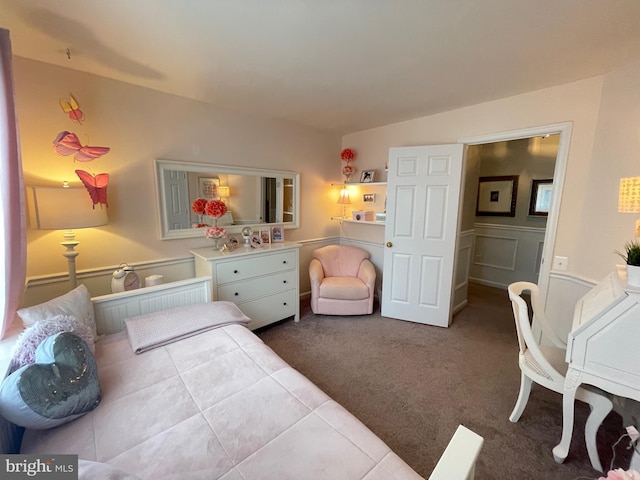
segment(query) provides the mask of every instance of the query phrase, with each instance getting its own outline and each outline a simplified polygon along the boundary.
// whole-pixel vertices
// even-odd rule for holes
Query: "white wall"
[[[358,153],[359,158],[365,158],[377,165],[383,165],[390,147],[431,144],[454,143],[459,139],[571,121],[573,126],[555,249],[555,254],[569,256],[569,270],[602,278],[613,269],[614,259],[607,255],[616,243],[613,238],[604,243],[611,243],[611,248],[583,249],[585,224],[591,227],[590,235],[603,235],[598,226],[603,215],[613,217],[615,210],[598,209],[601,215],[597,216],[583,208],[596,201],[591,196],[599,196],[597,192],[612,188],[613,180],[618,178],[618,174],[603,170],[599,175],[604,182],[594,190],[590,183],[594,137],[602,137],[603,133],[595,129],[600,125],[601,94],[605,85],[607,93],[612,87],[611,83],[620,76],[614,73],[610,76],[598,77],[443,113],[355,133],[343,137],[342,147],[354,148]],[[620,170],[632,170],[629,154],[622,156],[608,156],[608,161],[615,163]],[[633,152],[638,152],[637,138],[625,141],[626,148],[634,147]],[[597,259],[585,263],[583,252],[588,251]],[[640,124],[640,114],[633,120],[630,113],[628,121],[634,123],[636,130]],[[619,123],[612,113],[606,119],[615,126]],[[624,240],[624,232],[619,231],[616,236]],[[602,251],[601,255],[593,255],[593,251]],[[612,194],[617,196],[617,187]],[[628,96],[632,96],[628,85]],[[638,85],[640,78],[635,78]]]
[[[25,185],[59,184],[62,180],[79,181],[73,170],[82,169],[95,173],[107,172],[111,175],[108,191],[110,224],[106,227],[76,231],[79,242],[78,271],[116,267],[119,263],[153,262],[164,259],[189,257],[189,249],[210,245],[205,238],[160,241],[154,178],[153,160],[159,158],[301,172],[301,228],[286,230],[286,240],[305,240],[338,236],[338,225],[326,215],[335,202],[328,187],[339,159],[340,139],[337,135],[278,121],[253,118],[249,112],[239,113],[220,110],[205,104],[60,67],[15,57],[14,70]],[[66,272],[67,266],[62,254],[60,232],[28,229],[27,277],[48,276]],[[83,144],[111,147],[111,153],[89,163],[74,162],[73,157],[60,156],[53,151],[52,142],[58,133],[65,130],[76,132]],[[77,98],[86,118],[81,126],[70,121],[58,104],[59,98],[67,97],[70,91]],[[109,293],[109,283],[93,284],[92,295]]]

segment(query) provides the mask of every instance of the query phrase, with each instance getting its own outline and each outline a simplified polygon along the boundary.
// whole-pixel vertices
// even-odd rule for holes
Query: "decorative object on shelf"
[[[626,262],[627,278],[628,284],[634,286],[640,286],[640,241],[630,241],[624,244],[624,252],[616,251],[614,252],[622,258]]]
[[[376,215],[374,211],[353,211],[352,214],[352,219],[356,221],[375,221],[376,219]]]
[[[346,213],[347,205],[351,204],[348,188],[345,186],[341,189],[339,198],[337,203],[342,206],[342,217],[344,218],[346,217]]]
[[[262,242],[261,238],[259,234],[252,234],[250,238],[250,244],[251,248],[258,248],[262,247]]]
[[[67,249],[63,254],[68,262],[69,277],[72,289],[77,286],[75,260],[78,254],[75,248],[79,243],[76,239],[73,230],[78,229],[102,226],[108,224],[107,209],[101,206],[97,209],[86,196],[86,189],[69,187],[65,182],[65,187],[33,187],[31,190],[35,215],[36,213],[35,224],[39,230],[64,230],[63,235],[64,241],[60,243]]]
[[[239,243],[238,239],[234,236],[230,235],[227,240],[223,246],[223,250],[226,251],[231,252],[235,250],[238,247]]]
[[[360,183],[370,183],[374,182],[375,176],[375,170],[364,170],[361,175]]]
[[[342,173],[345,177],[345,183],[348,183],[350,178],[355,171],[354,167],[349,163],[355,160],[356,156],[355,151],[349,148],[344,148],[341,153],[341,160],[345,162],[345,164],[342,169]]]
[[[629,177],[620,179],[618,212],[627,213],[640,213],[640,177]],[[640,238],[640,219],[637,219],[635,226],[635,237]]]
[[[269,229],[261,229],[259,232],[260,237],[263,244],[270,244],[271,242],[271,230]]]
[[[205,229],[205,237],[210,238],[214,241],[214,250],[220,250],[220,240],[226,236],[226,230],[221,227],[215,226],[213,227],[209,227]]]
[[[491,176],[479,178],[476,212],[476,216],[504,216],[515,217],[518,182],[519,175],[513,175],[511,176]]]
[[[271,238],[272,242],[276,243],[277,242],[284,242],[284,230],[282,225],[275,225],[271,227]]]
[[[112,275],[111,288],[112,293],[117,293],[137,289],[141,287],[141,282],[139,276],[135,273],[134,268],[123,262]]]
[[[247,226],[243,228],[241,233],[245,243],[244,246],[246,247],[250,247],[250,240],[252,233],[253,235],[253,230],[248,226]]]
[[[375,194],[363,194],[363,202],[366,203],[374,203],[375,201]]]

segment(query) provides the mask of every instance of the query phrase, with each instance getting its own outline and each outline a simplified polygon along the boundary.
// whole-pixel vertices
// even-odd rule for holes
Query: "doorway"
[[[474,145],[484,145],[515,140],[528,139],[536,137],[543,137],[549,135],[558,135],[557,150],[553,172],[552,201],[547,215],[543,241],[542,242],[537,282],[541,290],[543,302],[546,303],[546,296],[555,243],[559,213],[562,197],[562,192],[569,147],[572,123],[566,123],[556,124],[520,130],[460,139],[459,142],[466,144],[470,147]],[[475,206],[477,198],[479,170],[471,174],[467,165],[465,192],[464,196],[463,229],[465,217],[467,222],[472,221],[475,225]],[[472,202],[474,207],[472,213],[473,220],[470,220],[469,206]],[[469,198],[474,198],[470,203]],[[527,204],[530,199],[526,199]]]

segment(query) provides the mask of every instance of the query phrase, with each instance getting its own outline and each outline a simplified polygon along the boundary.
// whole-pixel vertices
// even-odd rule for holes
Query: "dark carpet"
[[[553,480],[594,479],[601,475],[591,467],[584,442],[584,425],[589,409],[577,401],[575,427],[569,455],[564,464],[555,464],[551,450],[560,441],[562,426],[562,399],[560,395],[534,384],[528,404],[519,422],[515,424],[507,420],[515,404],[519,388],[518,348],[511,306],[505,290],[472,284],[468,294],[469,305],[455,316],[452,326],[446,329],[381,317],[378,307],[373,315],[346,317],[314,315],[306,302],[301,307],[301,319],[299,323],[288,320],[270,326],[256,332],[268,346],[363,422],[421,475],[427,479],[459,423],[463,424],[485,438],[476,471],[477,480],[508,478]],[[603,466],[607,469],[612,459],[611,447],[624,432],[619,415],[611,412],[598,432],[598,446]],[[628,467],[630,455],[623,441],[616,449],[615,467]]]

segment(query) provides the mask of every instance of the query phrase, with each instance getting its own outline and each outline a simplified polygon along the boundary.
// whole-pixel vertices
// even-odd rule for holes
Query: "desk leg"
[[[560,443],[552,449],[554,460],[558,463],[563,463],[568,455],[573,430],[574,418],[574,411],[576,391],[580,384],[580,372],[573,370],[570,368],[566,374],[563,395],[563,424],[562,437]]]

